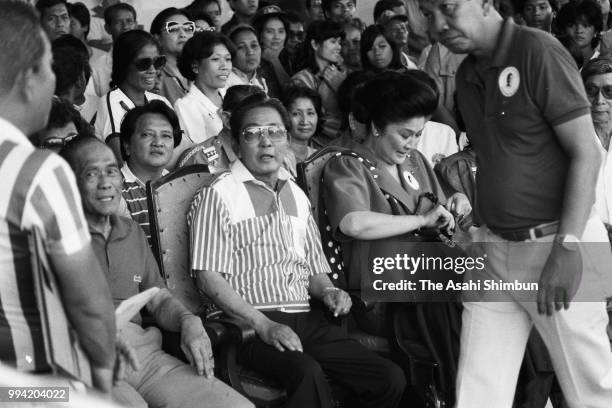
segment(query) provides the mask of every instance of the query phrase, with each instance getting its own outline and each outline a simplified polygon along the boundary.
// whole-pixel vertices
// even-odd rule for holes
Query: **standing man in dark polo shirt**
[[[457,73],[458,104],[478,159],[476,211],[485,225],[480,232],[488,263],[483,279],[539,283],[537,300],[525,301],[514,292],[505,292],[492,298],[490,293],[481,293],[485,302],[465,302],[457,390],[457,407],[507,408],[511,406],[518,373],[530,329],[535,325],[548,348],[565,397],[570,407],[612,407],[612,355],[605,333],[607,322],[604,299],[607,288],[604,267],[612,262],[612,255],[594,242],[607,242],[604,226],[593,214],[596,178],[601,161],[595,132],[589,120],[589,105],[575,63],[563,47],[552,37],[538,30],[517,26],[511,19],[503,21],[490,0],[420,0],[421,6],[439,40],[453,52],[469,54]]]

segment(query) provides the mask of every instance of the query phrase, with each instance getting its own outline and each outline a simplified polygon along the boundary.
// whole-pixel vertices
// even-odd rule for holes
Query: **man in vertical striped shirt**
[[[50,370],[45,357],[45,349],[33,285],[28,244],[28,233],[34,229],[39,230],[61,289],[62,300],[69,318],[91,363],[94,383],[97,388],[106,392],[110,391],[113,365],[115,356],[114,345],[115,335],[114,314],[109,289],[90,245],[90,238],[80,205],[80,200],[73,173],[64,161],[52,152],[36,150],[26,136],[44,128],[48,118],[55,81],[51,66],[51,49],[32,6],[16,1],[3,1],[0,5],[0,122],[0,280],[0,361],[23,371],[45,372]]]
[[[204,189],[196,195],[188,216],[191,228],[192,267],[199,286],[228,314],[243,319],[254,328],[259,338],[241,348],[238,358],[242,364],[278,380],[286,387],[288,395],[287,407],[333,407],[334,403],[327,377],[348,389],[358,404],[367,407],[397,407],[405,386],[405,379],[400,368],[348,338],[340,328],[328,322],[319,308],[310,309],[309,301],[311,296],[318,299],[337,316],[349,312],[352,303],[347,293],[334,287],[327,275],[330,271],[323,254],[318,230],[310,212],[309,200],[281,166],[287,147],[287,129],[290,125],[287,112],[278,101],[254,94],[242,102],[233,113],[230,122],[240,158],[208,188]]]

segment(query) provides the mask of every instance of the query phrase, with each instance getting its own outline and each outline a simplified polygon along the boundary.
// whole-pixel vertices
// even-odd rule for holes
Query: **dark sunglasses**
[[[153,66],[155,70],[159,70],[165,66],[166,62],[166,56],[162,55],[155,58],[142,58],[134,60],[133,65],[140,72],[148,71],[150,67]]]
[[[592,85],[588,85],[585,89],[588,97],[592,98],[596,98],[598,95],[600,91],[604,97],[604,98],[608,99],[612,99],[612,86],[608,85],[604,86],[600,88],[596,86]]]

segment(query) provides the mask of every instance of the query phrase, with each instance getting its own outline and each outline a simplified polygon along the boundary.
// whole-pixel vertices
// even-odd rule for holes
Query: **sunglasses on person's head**
[[[611,85],[607,85],[602,87],[601,88],[594,85],[587,85],[585,89],[586,89],[587,96],[591,98],[596,98],[598,95],[600,91],[604,97],[604,98],[608,99],[612,99],[612,87]]]
[[[271,126],[253,126],[245,128],[241,133],[243,137],[245,142],[249,144],[254,144],[260,141],[261,137],[267,137],[270,141],[278,143],[278,142],[282,142],[287,140],[287,131],[284,127],[280,126],[273,125]]]
[[[149,70],[150,67],[153,66],[155,70],[159,70],[165,66],[166,62],[166,56],[162,55],[154,58],[141,58],[134,61],[133,64],[138,71],[143,72]]]
[[[174,21],[167,21],[165,27],[165,31],[171,34],[177,34],[182,29],[184,33],[191,34],[196,31],[196,24],[192,21],[188,21],[181,23]]]
[[[66,146],[67,144],[79,135],[75,133],[72,133],[64,138],[50,138],[46,140],[41,143],[40,148],[45,149],[60,149]]]

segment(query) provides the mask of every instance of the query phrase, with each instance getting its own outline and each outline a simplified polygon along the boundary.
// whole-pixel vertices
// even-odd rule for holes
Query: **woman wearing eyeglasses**
[[[175,151],[175,159],[187,148],[194,144],[200,143],[219,134],[223,127],[223,123],[219,111],[222,105],[227,80],[232,68],[232,57],[234,53],[234,46],[226,36],[218,33],[209,31],[197,33],[187,41],[178,60],[178,67],[183,76],[192,82],[189,92],[186,96],[176,101],[175,109],[180,121],[184,134],[183,142]]]
[[[186,95],[189,89],[189,82],[186,78],[182,76],[177,66],[177,60],[187,40],[193,36],[196,30],[196,25],[188,16],[185,12],[173,7],[162,10],[153,20],[151,26],[151,33],[160,44],[161,53],[166,56],[166,65],[160,70],[160,86],[159,93],[166,98],[173,104],[180,98]]]
[[[129,110],[155,99],[161,100],[171,107],[170,102],[164,97],[151,92],[155,85],[158,72],[165,64],[166,58],[160,54],[158,45],[153,35],[141,30],[133,30],[121,34],[114,43],[113,52],[113,65],[111,75],[111,89],[101,100],[95,124],[96,136],[105,141],[113,150],[119,163],[123,163],[121,156],[118,138],[122,119]]]

